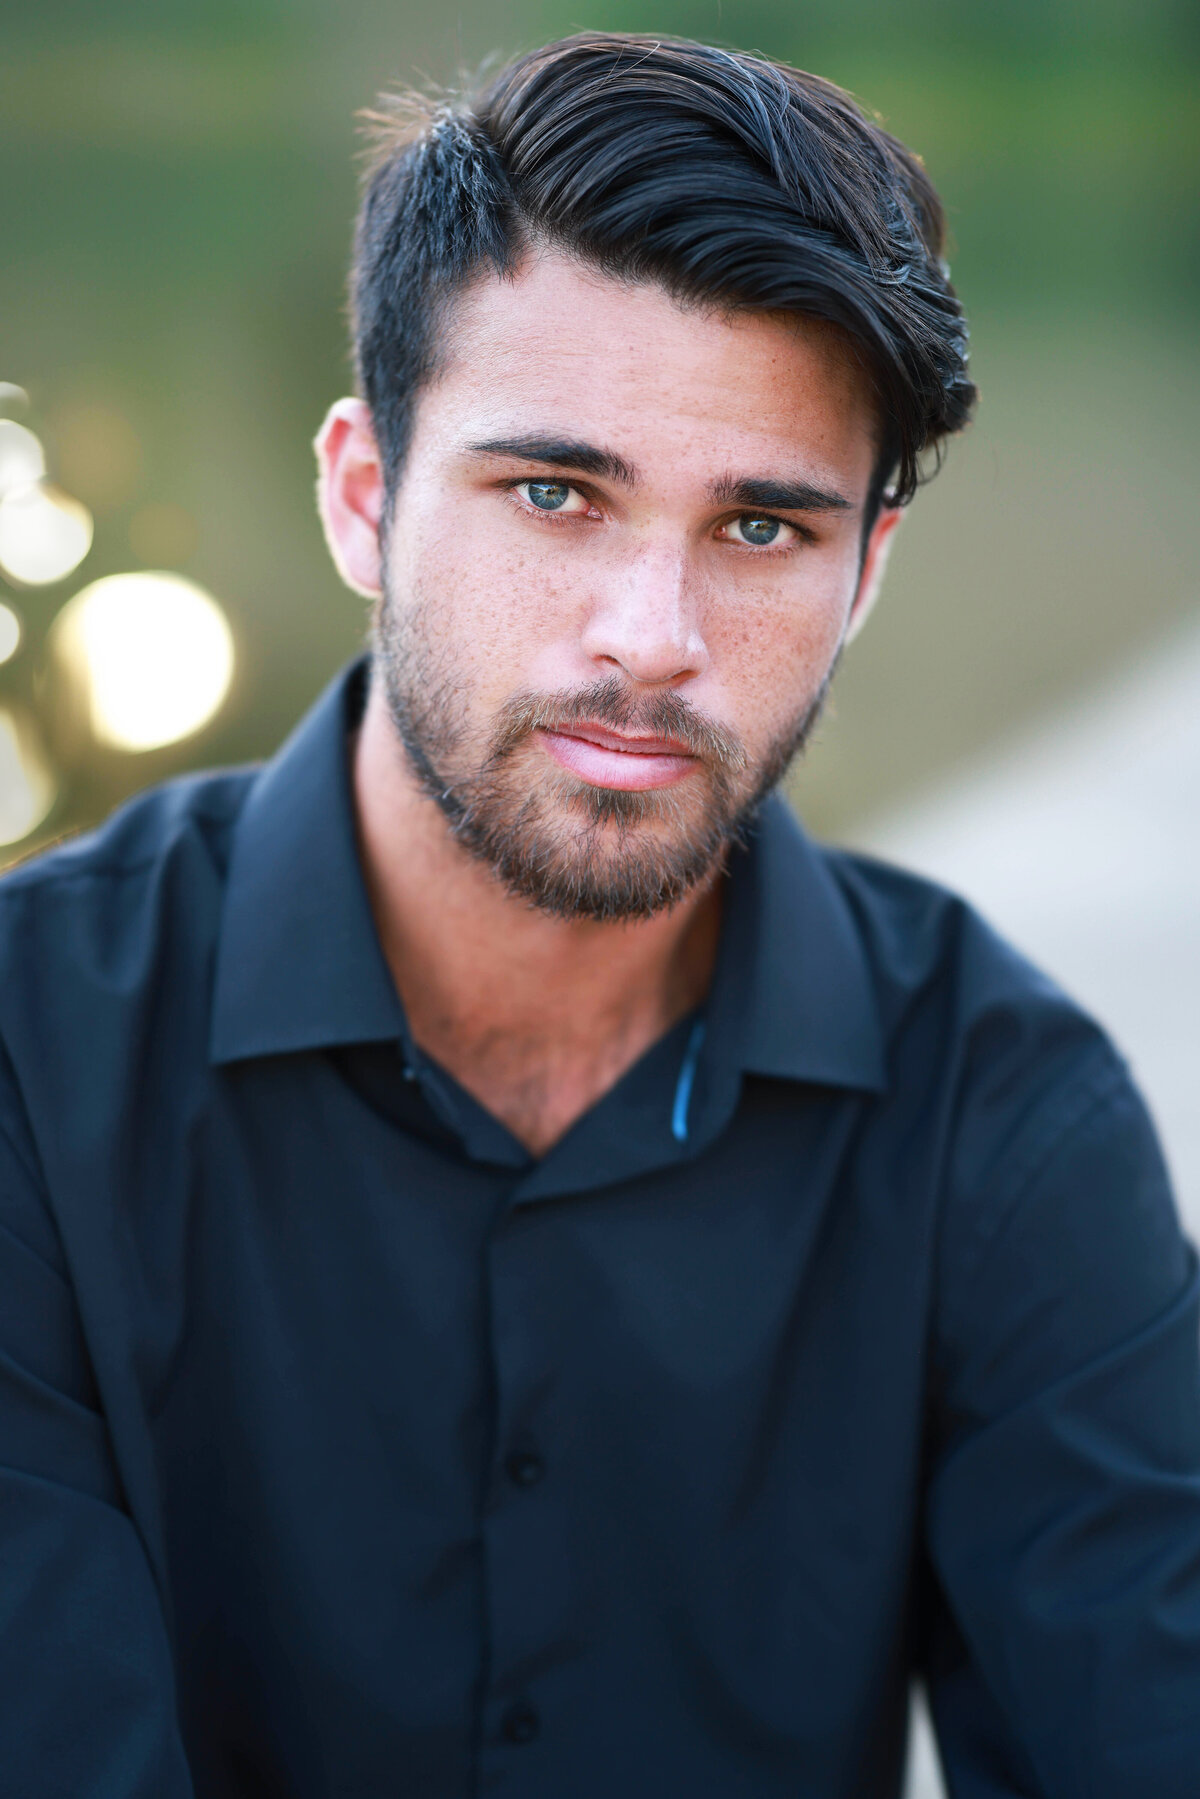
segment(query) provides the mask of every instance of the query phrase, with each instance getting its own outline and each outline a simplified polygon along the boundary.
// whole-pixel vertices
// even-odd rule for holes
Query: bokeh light
[[[11,607],[0,601],[0,665],[4,664],[14,656],[20,644],[22,633],[20,619]]]
[[[35,726],[23,712],[0,704],[0,846],[15,844],[29,836],[48,815],[56,798],[56,782],[43,752]]]
[[[9,578],[27,586],[50,584],[62,580],[74,570],[87,554],[92,542],[93,528],[92,514],[80,502],[47,483],[35,482],[8,490],[0,500],[0,567]]]
[[[42,446],[36,435],[26,427],[10,419],[0,417],[0,496],[13,489],[39,482],[45,474],[45,458]],[[10,388],[12,384],[0,384]]]
[[[54,464],[59,478],[72,491],[80,495],[92,508],[102,513],[121,507],[135,496],[144,467],[144,453],[138,437],[125,413],[109,400],[92,400],[63,404],[55,411],[52,438],[55,448]]]
[[[141,752],[175,742],[199,731],[217,712],[229,691],[235,660],[234,642],[225,615],[216,600],[197,584],[165,571],[120,573],[92,583],[70,600],[56,619],[50,635],[51,655],[60,671],[83,701],[93,734],[101,742],[124,751]]]

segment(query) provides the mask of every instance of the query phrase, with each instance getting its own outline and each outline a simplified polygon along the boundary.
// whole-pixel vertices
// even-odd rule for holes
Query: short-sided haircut
[[[779,63],[690,42],[587,32],[541,48],[511,63],[473,97],[437,104],[412,94],[386,97],[370,118],[374,142],[358,223],[350,288],[359,390],[371,408],[389,489],[395,489],[407,451],[417,395],[437,372],[453,299],[484,273],[510,274],[535,242],[555,247],[621,279],[656,283],[686,305],[813,316],[836,324],[851,338],[874,390],[880,425],[879,453],[867,509],[872,516],[883,499],[906,504],[921,478],[921,457],[966,423],[976,394],[966,367],[967,329],[944,262],[945,213],[920,161],[831,83]]]

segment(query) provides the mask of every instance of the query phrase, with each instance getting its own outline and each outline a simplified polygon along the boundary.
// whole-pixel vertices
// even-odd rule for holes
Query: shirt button
[[[509,1708],[502,1718],[501,1729],[504,1737],[509,1743],[520,1745],[532,1742],[538,1734],[540,1722],[536,1710],[527,1702],[518,1702]]]
[[[534,1452],[516,1452],[509,1456],[506,1463],[506,1469],[510,1479],[520,1487],[531,1487],[540,1481],[545,1471],[545,1466],[541,1457]]]

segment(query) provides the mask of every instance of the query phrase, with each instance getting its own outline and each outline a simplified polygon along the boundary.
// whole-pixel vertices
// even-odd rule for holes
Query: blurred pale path
[[[1193,625],[1087,703],[1040,726],[925,796],[854,834],[856,845],[933,876],[971,899],[1003,932],[1087,1006],[1110,1030],[1129,1058],[1161,1129],[1191,1235],[1200,1237],[1200,737],[1200,625]],[[936,1799],[942,1790],[924,1715],[917,1717],[908,1799]]]

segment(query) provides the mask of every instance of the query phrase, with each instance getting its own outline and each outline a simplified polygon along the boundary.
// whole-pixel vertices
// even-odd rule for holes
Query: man
[[[1193,1799],[1200,1776],[1200,1427],[1195,1260],[1181,1238],[1151,1129],[1118,1056],[1093,1026],[954,899],[896,871],[814,848],[771,793],[815,716],[841,646],[867,614],[920,457],[966,421],[972,397],[936,198],[918,163],[832,87],[786,68],[693,45],[586,35],[527,56],[461,109],[383,118],[360,223],[353,292],[361,397],[335,405],[319,437],[321,511],[338,569],[376,605],[371,663],[343,675],[268,768],[175,782],[5,883],[0,900],[1,1787],[17,1796],[333,1796],[896,1795],[911,1679],[924,1678],[956,1794]]]

